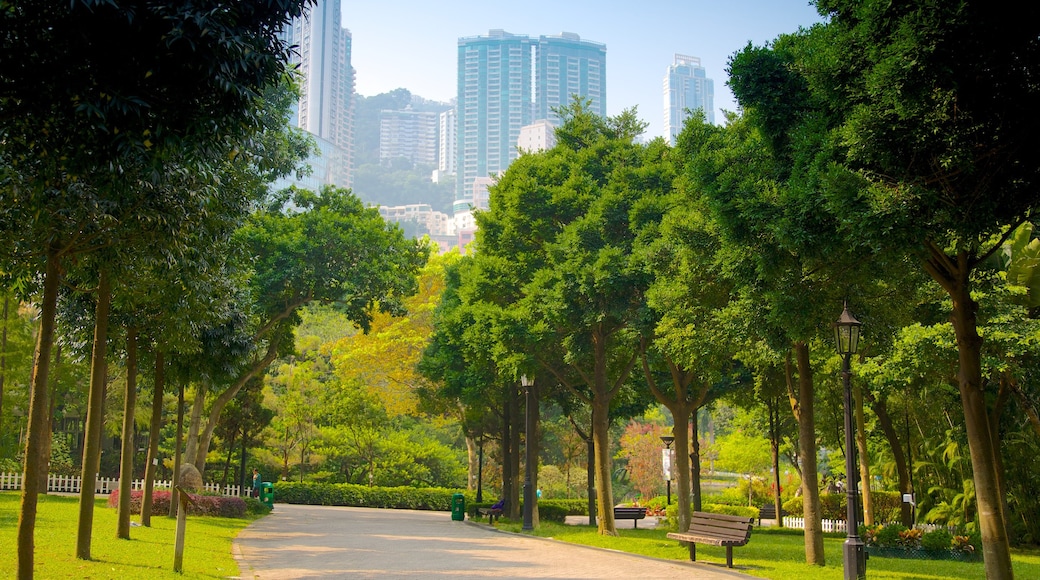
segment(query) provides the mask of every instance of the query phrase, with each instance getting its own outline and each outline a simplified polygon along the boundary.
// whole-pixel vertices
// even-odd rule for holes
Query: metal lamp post
[[[853,317],[846,304],[840,317],[834,325],[835,340],[837,351],[843,358],[844,407],[847,503],[847,538],[843,546],[844,566],[844,580],[861,580],[866,578],[866,556],[863,542],[858,533],[859,515],[859,490],[856,481],[857,466],[856,465],[852,400],[850,379],[851,375],[850,364],[851,356],[857,352],[861,323]]]
[[[674,440],[674,436],[661,436],[660,438],[666,446],[665,453],[665,461],[662,462],[665,467],[665,471],[667,491],[666,505],[671,505],[671,452],[670,447]]]
[[[531,444],[534,428],[532,424],[533,416],[531,412],[532,402],[532,394],[534,382],[525,375],[521,375],[521,384],[524,389],[526,402],[525,411],[525,477],[523,487],[523,521],[522,530],[527,531],[533,530],[533,512],[535,500],[532,471],[535,461],[535,446]]]

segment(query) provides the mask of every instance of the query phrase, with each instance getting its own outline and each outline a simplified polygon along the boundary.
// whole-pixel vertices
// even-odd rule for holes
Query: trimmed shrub
[[[712,513],[738,516],[745,517],[757,518],[759,514],[759,509],[755,507],[745,506],[736,506],[721,504],[702,504],[702,511]]]
[[[953,542],[953,536],[949,531],[944,528],[938,528],[934,530],[923,534],[920,540],[921,547],[928,550],[947,550],[951,549]]]
[[[247,512],[247,502],[241,498],[216,495],[191,494],[193,501],[188,504],[188,514],[235,518],[243,518]],[[152,496],[152,514],[169,513],[171,492],[164,490],[154,490]],[[132,514],[140,514],[143,495],[143,491],[131,491],[130,509]],[[117,508],[119,501],[119,491],[115,490],[109,496],[107,506]]]
[[[444,488],[382,487],[373,487],[351,484],[274,482],[274,501],[295,504],[342,506],[443,511],[451,511],[451,497],[456,493],[464,493],[467,508],[474,500],[474,492]]]

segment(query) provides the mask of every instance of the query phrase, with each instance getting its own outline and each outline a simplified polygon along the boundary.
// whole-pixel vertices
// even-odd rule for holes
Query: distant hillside
[[[430,182],[430,176],[435,167],[414,166],[406,159],[392,160],[387,166],[379,163],[379,146],[380,130],[379,111],[384,110],[402,110],[410,105],[412,110],[419,111],[441,112],[451,108],[450,104],[428,100],[411,94],[407,89],[400,88],[389,92],[370,97],[359,96],[355,112],[355,156],[354,193],[365,202],[386,206],[423,203],[429,204],[436,210],[449,213],[454,196],[454,181],[437,184]]]

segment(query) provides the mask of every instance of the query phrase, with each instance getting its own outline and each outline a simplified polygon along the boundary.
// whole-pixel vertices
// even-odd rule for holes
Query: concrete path
[[[455,580],[498,578],[532,579],[681,578],[713,580],[751,578],[714,564],[666,561],[499,531],[480,523],[452,521],[448,512],[393,510],[277,504],[272,514],[248,526],[234,542],[234,551],[243,579],[368,578],[377,579],[449,578]]]

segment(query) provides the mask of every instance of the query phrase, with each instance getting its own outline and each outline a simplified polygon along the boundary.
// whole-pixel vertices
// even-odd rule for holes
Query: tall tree
[[[191,153],[194,159],[227,154],[226,139],[249,131],[253,101],[264,87],[278,81],[285,68],[287,47],[277,32],[291,17],[299,15],[305,2],[286,0],[249,4],[214,2],[212,6],[168,5],[131,1],[102,3],[87,0],[71,2],[10,2],[0,14],[0,108],[0,190],[4,206],[20,208],[18,212],[5,212],[0,228],[6,241],[15,233],[12,254],[37,255],[32,268],[44,277],[41,338],[52,341],[56,297],[65,258],[97,246],[91,234],[120,223],[121,214],[138,211],[137,198],[119,186],[125,166],[152,167],[152,182],[161,180],[163,161],[166,155]],[[39,464],[46,434],[40,432],[45,408],[50,345],[41,342],[34,373],[31,428],[26,450],[26,469],[18,534],[19,578],[31,578]]]
[[[799,35],[797,57],[790,67],[803,77],[821,111],[832,118],[828,160],[836,158],[859,173],[866,186],[855,191],[824,191],[849,224],[849,230],[881,248],[918,255],[924,269],[952,299],[950,318],[957,339],[959,364],[958,383],[971,455],[987,578],[1013,577],[1000,485],[997,443],[993,438],[986,398],[992,387],[983,379],[977,302],[973,296],[973,273],[1015,227],[1040,207],[1040,152],[1034,142],[1040,122],[1035,116],[1021,114],[1040,102],[1040,85],[1034,81],[1040,62],[1040,21],[1021,18],[1011,7],[966,0],[951,3],[911,2],[894,4],[877,0],[821,0],[817,6],[830,23]]]

